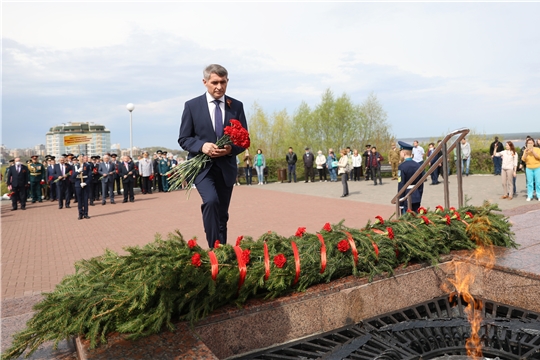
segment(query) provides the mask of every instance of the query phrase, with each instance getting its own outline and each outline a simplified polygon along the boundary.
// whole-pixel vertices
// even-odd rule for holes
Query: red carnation
[[[475,216],[470,212],[466,212],[465,215],[465,217],[471,218],[471,219]]]
[[[284,255],[280,253],[281,254],[276,255],[273,260],[274,264],[279,268],[283,268],[286,262],[286,259]]]
[[[171,174],[167,174],[167,178],[170,178]]]
[[[422,219],[426,225],[429,225],[430,221],[426,216],[421,216]]]
[[[152,173],[149,177],[149,179],[151,182],[154,178],[154,176]]]
[[[53,176],[49,176],[48,180],[49,182],[53,180]]]
[[[420,214],[425,214],[427,213],[427,209],[426,209],[423,207],[419,207],[418,212]]]
[[[461,220],[460,214],[458,212],[454,212],[454,215],[457,220]]]
[[[297,237],[302,237],[303,235],[306,231],[306,227],[299,227],[296,232],[295,235]]]
[[[230,120],[231,125],[224,128],[224,134],[229,136],[230,139],[234,145],[239,146],[245,149],[249,148],[250,144],[249,132],[245,129],[239,121],[235,119]]]
[[[15,193],[16,192],[11,192],[6,195],[10,198],[15,194]]]
[[[242,253],[242,259],[246,265],[249,264],[250,260],[250,250],[248,249],[244,249]]]
[[[196,267],[200,267],[201,265],[201,257],[199,253],[195,253],[192,257],[191,260],[191,264]]]
[[[449,215],[445,215],[446,220],[446,224],[449,225],[451,224],[451,219]]]
[[[436,212],[438,211],[442,211],[440,212],[444,211],[444,209],[441,205],[437,205],[439,206],[436,206]]]
[[[197,245],[196,240],[192,239],[190,239],[187,243],[188,247],[191,249],[195,247]]]
[[[345,240],[341,240],[337,245],[338,250],[343,253],[348,251],[350,248],[350,246],[349,241],[344,239]]]
[[[395,236],[394,235],[393,229],[389,227],[387,227],[388,236],[390,239],[394,239]]]
[[[325,223],[325,226],[324,224],[323,230],[328,231],[326,232],[330,232],[332,231],[332,227],[331,227],[330,223]]]
[[[380,223],[382,226],[384,223],[384,221],[382,217],[378,215],[379,216],[374,217],[378,220],[374,223],[376,224]]]
[[[408,208],[407,213],[412,215],[415,216],[416,216],[416,213],[410,209],[409,210]]]
[[[450,207],[449,210],[453,212],[457,211],[456,210],[455,207]]]
[[[41,180],[40,183],[41,185],[45,184],[45,180]]]
[[[242,235],[238,237],[236,241],[236,246],[240,246],[241,241],[243,240],[243,236]]]
[[[214,248],[216,249],[220,247],[220,241],[218,240],[216,240],[214,244]]]

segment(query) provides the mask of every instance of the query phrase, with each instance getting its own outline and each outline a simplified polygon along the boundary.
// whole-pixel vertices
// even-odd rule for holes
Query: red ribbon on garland
[[[293,241],[291,241],[291,244],[295,260],[296,270],[296,274],[295,279],[293,284],[296,284],[298,281],[300,274],[301,269],[300,266],[300,261],[298,249],[296,243]]]
[[[270,273],[270,263],[268,247],[266,241],[264,243],[264,255],[265,273],[265,281],[268,280]]]
[[[354,261],[355,262],[355,266],[357,266],[358,260],[358,253],[354,240],[349,232],[345,231],[346,236],[347,235],[349,243],[350,243]]]
[[[317,233],[317,237],[319,238],[321,245],[320,253],[321,255],[321,268],[320,272],[321,274],[324,273],[326,266],[326,261],[327,263],[326,256],[326,248],[323,236],[319,233]]]
[[[208,254],[210,259],[211,265],[212,280],[216,281],[219,270],[218,265],[218,261],[216,256],[214,252],[213,251],[209,251]]]
[[[234,248],[237,258],[239,271],[240,273],[240,277],[238,285],[238,289],[240,289],[244,283],[247,272],[246,264],[245,263],[242,256],[243,252],[240,246],[235,246]]]

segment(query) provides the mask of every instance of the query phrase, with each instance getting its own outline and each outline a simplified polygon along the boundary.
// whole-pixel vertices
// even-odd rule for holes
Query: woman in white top
[[[507,141],[505,145],[505,151],[495,153],[493,156],[502,157],[502,169],[501,173],[503,189],[504,189],[504,195],[500,198],[504,199],[508,198],[510,201],[513,197],[513,180],[516,176],[516,172],[518,161],[518,156],[515,151],[515,147],[511,141]]]
[[[320,182],[324,181],[325,182],[327,181],[326,172],[326,158],[323,154],[321,150],[319,150],[316,158],[315,161],[319,176]]]
[[[343,149],[339,152],[341,152],[341,157],[338,162],[338,174],[341,174],[341,178],[343,187],[343,193],[340,197],[345,197],[349,195],[347,179],[348,178],[347,171],[348,162],[347,149]]]
[[[353,180],[356,181],[360,181],[361,179],[360,175],[360,171],[362,163],[362,156],[358,154],[358,150],[354,148],[352,157],[353,175]]]

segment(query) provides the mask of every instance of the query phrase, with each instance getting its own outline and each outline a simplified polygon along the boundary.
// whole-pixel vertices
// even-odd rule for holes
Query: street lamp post
[[[126,107],[127,109],[130,113],[130,157],[133,158],[133,152],[132,154],[133,149],[132,136],[132,111],[133,111],[135,107],[133,103],[128,103]]]

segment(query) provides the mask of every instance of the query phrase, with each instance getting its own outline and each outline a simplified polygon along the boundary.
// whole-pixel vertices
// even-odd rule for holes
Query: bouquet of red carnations
[[[202,170],[211,159],[208,155],[201,153],[196,156],[179,164],[166,173],[169,181],[169,191],[172,191],[181,187],[185,181],[187,184],[186,190],[188,197],[193,185],[195,178]],[[215,144],[222,149],[225,145],[235,145],[247,149],[250,145],[250,140],[248,132],[237,119],[230,120],[231,125],[224,127],[224,135]]]

